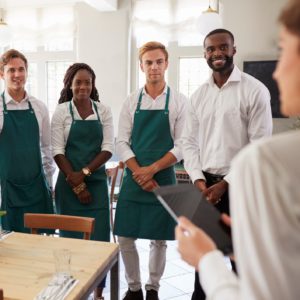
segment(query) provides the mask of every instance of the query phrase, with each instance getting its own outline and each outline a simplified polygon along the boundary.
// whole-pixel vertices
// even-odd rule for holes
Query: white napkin
[[[1,230],[0,233],[0,241],[5,239],[6,238],[10,235],[14,233],[15,232],[11,231]]]
[[[58,278],[55,274],[48,284],[34,299],[37,300],[64,300],[74,287],[79,281],[70,276],[71,277]]]

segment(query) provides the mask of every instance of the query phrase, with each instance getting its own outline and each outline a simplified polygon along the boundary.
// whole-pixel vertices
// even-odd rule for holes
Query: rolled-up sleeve
[[[116,146],[116,152],[118,156],[119,156],[121,161],[125,162],[129,159],[136,156],[135,155],[134,153],[131,149],[130,144],[133,125],[133,120],[130,113],[130,98],[128,97],[125,101],[122,107],[119,118],[118,130],[118,134]]]
[[[176,113],[176,117],[174,120],[174,138],[173,136],[174,142],[174,147],[169,151],[176,157],[177,161],[178,161],[182,160],[183,156],[182,151],[182,146],[183,140],[182,138],[186,115],[186,109],[187,99],[184,95],[180,94],[179,95],[177,101]]]
[[[102,105],[102,111],[101,118],[103,129],[103,140],[101,148],[101,151],[107,151],[113,154],[114,150],[114,136],[113,119],[111,110],[109,107]]]
[[[54,162],[52,157],[51,148],[51,136],[50,123],[48,110],[46,106],[40,101],[35,103],[39,106],[41,116],[40,141],[41,151],[43,166],[47,180],[50,186],[52,187],[52,175],[54,174],[55,170]]]
[[[51,125],[51,133],[52,153],[53,157],[54,157],[59,154],[65,155],[65,148],[64,127],[64,123],[66,114],[65,110],[67,109],[67,105],[61,104],[57,106],[52,118]]]

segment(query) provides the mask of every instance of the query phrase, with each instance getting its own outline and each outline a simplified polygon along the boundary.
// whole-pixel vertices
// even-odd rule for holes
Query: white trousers
[[[141,281],[140,272],[139,257],[135,241],[137,239],[124,237],[119,236],[118,240],[122,257],[125,267],[125,275],[130,291],[136,291],[142,288]],[[145,285],[145,289],[148,290],[152,289],[158,291],[160,286],[159,283],[164,271],[166,262],[166,250],[167,246],[166,241],[162,240],[150,240],[150,248],[148,268],[149,268],[149,277],[147,282]]]

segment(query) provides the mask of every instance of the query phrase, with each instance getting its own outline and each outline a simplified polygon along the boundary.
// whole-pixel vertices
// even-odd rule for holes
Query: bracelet
[[[86,185],[85,182],[80,183],[78,186],[77,186],[72,189],[75,194],[77,195],[79,194],[86,189]]]

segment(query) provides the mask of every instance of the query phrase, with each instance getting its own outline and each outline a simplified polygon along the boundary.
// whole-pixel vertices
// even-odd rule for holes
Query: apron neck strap
[[[69,109],[72,119],[73,122],[74,120],[74,115],[71,102],[73,101],[70,101],[69,104]]]
[[[6,114],[7,110],[7,106],[6,104],[4,92],[3,92],[1,96],[2,96],[3,104],[3,110]],[[29,100],[28,99],[28,104],[30,112],[31,111],[33,111],[32,105],[31,104]]]
[[[97,120],[100,121],[100,119],[96,103],[93,101],[92,100],[93,104],[92,104],[95,110],[97,116]],[[69,109],[72,119],[73,122],[74,120],[74,115],[71,102],[70,100],[69,105]]]
[[[169,110],[168,109],[170,94],[170,88],[168,85],[167,90],[166,98],[165,107],[165,113],[168,113]],[[140,91],[137,107],[136,112],[139,112],[140,111],[141,103],[143,95],[143,89],[141,89],[141,93]]]
[[[98,113],[98,109],[96,104],[95,101],[92,101],[94,107],[97,117],[98,121],[100,121],[99,114]]]
[[[6,112],[7,110],[7,106],[6,105],[4,91],[1,96],[2,96],[3,106],[3,111]]]

